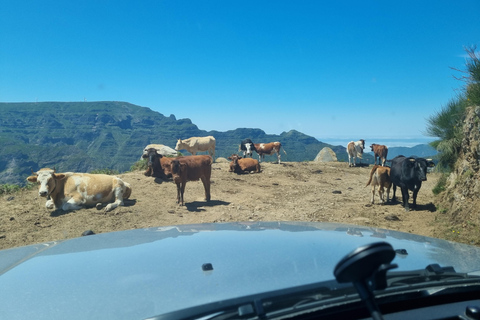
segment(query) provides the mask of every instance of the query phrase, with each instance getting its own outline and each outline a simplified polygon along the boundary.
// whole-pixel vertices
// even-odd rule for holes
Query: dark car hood
[[[443,266],[454,266],[457,272],[468,272],[480,270],[480,248],[447,241],[388,230],[330,223],[270,222],[183,225],[115,232],[0,251],[0,309],[5,319],[139,319],[179,309],[235,297],[333,279],[333,270],[337,262],[356,247],[378,241],[386,241],[396,249],[405,249],[407,254],[397,254],[393,262],[399,265],[398,271],[425,268],[428,264],[437,263]],[[204,264],[211,264],[214,270],[201,269]]]

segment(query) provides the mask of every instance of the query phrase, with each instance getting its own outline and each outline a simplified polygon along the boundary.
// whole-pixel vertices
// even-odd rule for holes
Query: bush
[[[130,171],[135,171],[146,170],[148,166],[148,159],[142,159],[136,162],[130,167]]]
[[[106,168],[104,169],[98,169],[91,171],[91,174],[102,174],[113,175],[117,175],[120,173],[116,170]]]
[[[446,190],[446,186],[448,175],[447,173],[443,173],[438,180],[435,186],[432,190],[433,194],[436,195],[437,195]]]
[[[10,184],[2,184],[4,185],[0,185],[0,194],[11,194],[19,191],[22,188],[18,185]]]

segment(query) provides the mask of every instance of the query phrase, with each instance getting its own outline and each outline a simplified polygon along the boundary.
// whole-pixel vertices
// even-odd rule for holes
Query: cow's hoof
[[[103,207],[102,203],[97,203],[96,205],[96,209],[99,210],[101,210]]]

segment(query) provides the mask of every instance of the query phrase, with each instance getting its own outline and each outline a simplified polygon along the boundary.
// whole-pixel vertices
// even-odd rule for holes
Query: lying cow
[[[131,186],[126,182],[122,181],[119,177],[101,174],[75,173],[71,172],[63,173],[56,173],[55,169],[43,168],[36,172],[31,171],[33,175],[28,177],[27,180],[33,183],[37,182],[40,184],[39,189],[39,196],[47,198],[46,205],[47,209],[77,210],[83,207],[87,207],[96,206],[99,210],[105,203],[109,203],[105,208],[104,212],[111,211],[120,205],[124,205],[123,200],[128,198],[131,194]]]
[[[416,201],[417,195],[421,187],[423,181],[427,180],[426,176],[428,167],[435,167],[434,163],[429,159],[410,157],[399,155],[391,160],[391,172],[390,176],[393,184],[393,199],[396,199],[396,186],[400,187],[402,194],[402,204],[405,208],[405,211],[409,211],[409,190],[413,192],[413,202],[412,207],[416,207]]]
[[[172,177],[177,186],[177,203],[184,206],[184,194],[186,183],[189,181],[196,181],[201,179],[205,190],[205,197],[206,201],[210,201],[210,181],[212,168],[211,167],[213,162],[212,157],[205,155],[201,155],[197,156],[189,156],[174,158],[171,163]]]
[[[281,158],[280,151],[282,146],[280,142],[272,142],[268,143],[264,143],[254,144],[254,149],[257,153],[259,157],[259,161],[264,160],[264,156],[267,155],[277,154],[278,165],[279,164],[281,163]],[[283,151],[286,155],[286,152],[283,148]]]
[[[172,177],[171,168],[171,161],[176,158],[170,157],[166,157],[162,155],[154,148],[149,148],[146,153],[147,154],[142,155],[142,158],[148,158],[148,167],[144,174],[147,176],[151,176],[159,178],[163,180],[167,180]]]
[[[353,141],[349,142],[347,146],[347,150],[349,163],[349,167],[356,166],[356,161],[357,157],[361,159],[362,159],[363,153],[364,148],[365,150],[365,140],[361,139],[360,140],[355,142]],[[353,163],[352,161],[353,158]]]
[[[214,159],[215,154],[216,139],[212,136],[208,136],[206,137],[192,137],[187,139],[181,140],[183,139],[178,139],[175,150],[179,151],[184,149],[194,155],[198,152],[208,151],[209,155]]]
[[[365,186],[372,184],[372,194],[371,203],[374,204],[375,187],[378,186],[378,192],[382,205],[389,201],[389,196],[392,183],[390,176],[390,167],[385,167],[377,165],[374,165],[371,171],[369,180]],[[385,188],[387,193],[386,202],[384,196]]]
[[[242,139],[240,146],[239,151],[243,151],[243,156],[244,158],[248,156],[252,157],[253,153],[253,151],[256,151],[255,146],[251,139],[244,139],[243,141]]]
[[[238,174],[245,173],[255,172],[256,173],[260,173],[260,164],[258,160],[250,158],[241,158],[243,157],[236,155],[238,154],[232,154],[228,159],[232,161],[230,164],[230,168],[229,172],[234,172]]]
[[[385,161],[386,163],[388,153],[388,149],[385,145],[373,144],[370,147],[372,152],[374,153],[374,165],[378,164],[377,163],[377,157],[379,160],[379,165],[381,161],[381,166],[385,166]]]

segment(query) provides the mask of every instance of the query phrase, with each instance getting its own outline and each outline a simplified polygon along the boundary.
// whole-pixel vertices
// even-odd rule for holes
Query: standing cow
[[[280,151],[282,146],[280,142],[272,142],[268,143],[264,143],[254,144],[254,149],[257,153],[259,157],[259,161],[264,160],[264,156],[267,155],[277,154],[278,165],[279,164],[281,163],[281,158]],[[283,151],[286,155],[286,152],[283,148]]]
[[[39,196],[47,198],[46,205],[46,209],[61,209],[65,211],[72,210],[76,210],[85,207],[96,206],[99,210],[105,203],[109,203],[104,210],[106,212],[113,210],[120,205],[124,205],[123,200],[128,198],[131,194],[131,185],[123,181],[119,177],[102,174],[74,173],[73,172],[61,173],[56,173],[55,169],[43,168],[36,172],[31,171],[33,175],[28,177],[27,180],[32,183],[37,182],[40,184],[39,189]]]
[[[208,151],[209,155],[214,159],[215,154],[216,139],[212,136],[207,136],[205,137],[193,137],[186,139],[178,139],[175,149],[177,151],[185,149],[193,155],[194,155],[198,152]]]
[[[378,163],[380,166],[380,161],[382,166],[385,166],[385,161],[386,163],[388,153],[388,149],[385,145],[373,144],[370,147],[372,152],[374,153],[374,165],[378,164],[377,163],[377,158],[379,159],[379,163]]]
[[[196,181],[201,179],[205,190],[205,197],[206,201],[210,201],[211,169],[212,163],[213,161],[211,157],[207,155],[200,155],[196,156],[191,156],[179,157],[171,161],[172,177],[177,186],[177,203],[184,206],[184,194],[186,183],[189,181]]]
[[[370,173],[370,177],[368,182],[367,182],[366,186],[372,184],[372,194],[371,203],[374,204],[375,187],[378,186],[378,192],[380,200],[382,204],[389,201],[389,196],[392,183],[390,176],[390,168],[377,165],[374,165]],[[384,196],[385,188],[387,194],[386,201]]]
[[[356,161],[357,157],[361,159],[362,159],[363,153],[364,148],[365,150],[365,140],[361,139],[360,140],[355,142],[353,141],[349,142],[347,146],[347,150],[349,161],[349,167],[356,166]]]
[[[393,200],[396,196],[396,186],[400,187],[402,194],[402,204],[405,208],[405,211],[409,211],[409,190],[413,192],[413,202],[412,207],[416,207],[416,201],[417,195],[422,185],[422,181],[426,181],[427,168],[435,166],[433,162],[423,158],[411,157],[407,157],[400,155],[391,160],[391,178],[393,185]]]
[[[256,151],[255,146],[251,139],[247,139],[249,138],[242,140],[240,146],[240,150],[238,151],[243,151],[243,156],[244,158],[248,156],[252,157],[253,153],[253,151]]]

